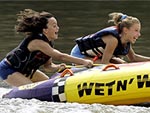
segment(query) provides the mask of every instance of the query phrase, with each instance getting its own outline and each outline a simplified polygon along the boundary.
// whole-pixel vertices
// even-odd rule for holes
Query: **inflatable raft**
[[[57,73],[53,75],[53,77],[48,80],[40,82],[30,84],[18,87],[13,89],[2,97],[5,98],[16,98],[31,99],[33,98],[38,99],[42,101],[61,102],[74,102],[91,104],[94,103],[108,104],[117,105],[130,105],[148,102],[150,102],[150,62],[140,62],[140,63],[118,64],[113,64],[96,66],[90,69],[84,68],[65,69],[62,73]]]

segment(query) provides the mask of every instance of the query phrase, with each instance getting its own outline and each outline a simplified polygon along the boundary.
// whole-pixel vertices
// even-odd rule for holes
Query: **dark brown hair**
[[[44,11],[40,12],[35,11],[31,9],[26,9],[22,11],[21,10],[19,14],[17,14],[18,16],[17,20],[18,24],[15,27],[15,28],[17,32],[32,33],[42,33],[43,29],[43,28],[47,28],[48,18],[55,17],[52,14]]]

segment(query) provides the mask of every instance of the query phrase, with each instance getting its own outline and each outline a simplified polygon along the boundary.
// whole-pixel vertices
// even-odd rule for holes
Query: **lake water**
[[[23,1],[0,1],[0,55],[0,59],[4,58],[7,53],[11,50],[18,45],[19,42],[23,39],[22,35],[17,35],[14,31],[14,27],[16,20],[16,14],[21,10],[27,8],[31,8],[38,11],[47,11],[53,13],[57,19],[60,29],[59,35],[59,39],[55,41],[55,48],[61,51],[69,54],[71,49],[75,45],[74,39],[78,37],[93,33],[99,30],[104,27],[108,26],[107,22],[108,18],[108,14],[112,12],[120,12],[125,13],[129,15],[135,16],[140,19],[142,24],[142,28],[141,33],[142,35],[133,46],[136,52],[143,55],[150,56],[149,51],[150,53],[150,30],[149,28],[150,24],[149,19],[150,21],[150,1],[90,1],[84,1],[80,2],[70,1]],[[0,113],[134,113],[146,113],[150,112],[150,108],[145,107],[125,106],[119,106],[96,104],[89,104],[67,103],[62,103],[44,102],[34,99],[30,100],[16,99],[0,99]],[[9,91],[11,87],[1,81],[0,84],[0,96],[5,93]]]

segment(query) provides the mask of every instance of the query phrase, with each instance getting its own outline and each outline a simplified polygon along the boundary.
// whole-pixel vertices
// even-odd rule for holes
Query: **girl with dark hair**
[[[52,41],[58,38],[58,33],[59,29],[56,18],[51,14],[47,12],[37,12],[31,9],[26,9],[23,11],[19,12],[17,21],[18,23],[15,28],[17,32],[22,32],[26,34],[26,38],[13,50],[7,54],[5,58],[0,62],[0,76],[4,81],[13,86],[18,86],[27,84],[40,81],[47,80],[49,79],[49,77],[41,71],[37,69],[39,69],[39,67],[43,65],[44,69],[48,72],[53,71],[51,70],[56,71],[60,69],[65,68],[65,64],[64,63],[57,65],[53,63],[52,62],[52,58],[56,60],[73,63],[77,64],[81,64],[87,67],[92,67],[93,63],[91,60],[87,60],[79,58],[77,58],[61,52],[53,48],[53,46]]]

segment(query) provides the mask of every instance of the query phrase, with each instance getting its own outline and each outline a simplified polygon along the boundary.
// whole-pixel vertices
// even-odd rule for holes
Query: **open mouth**
[[[56,35],[58,35],[58,32],[55,32]]]
[[[133,37],[134,43],[138,38],[137,37]]]

